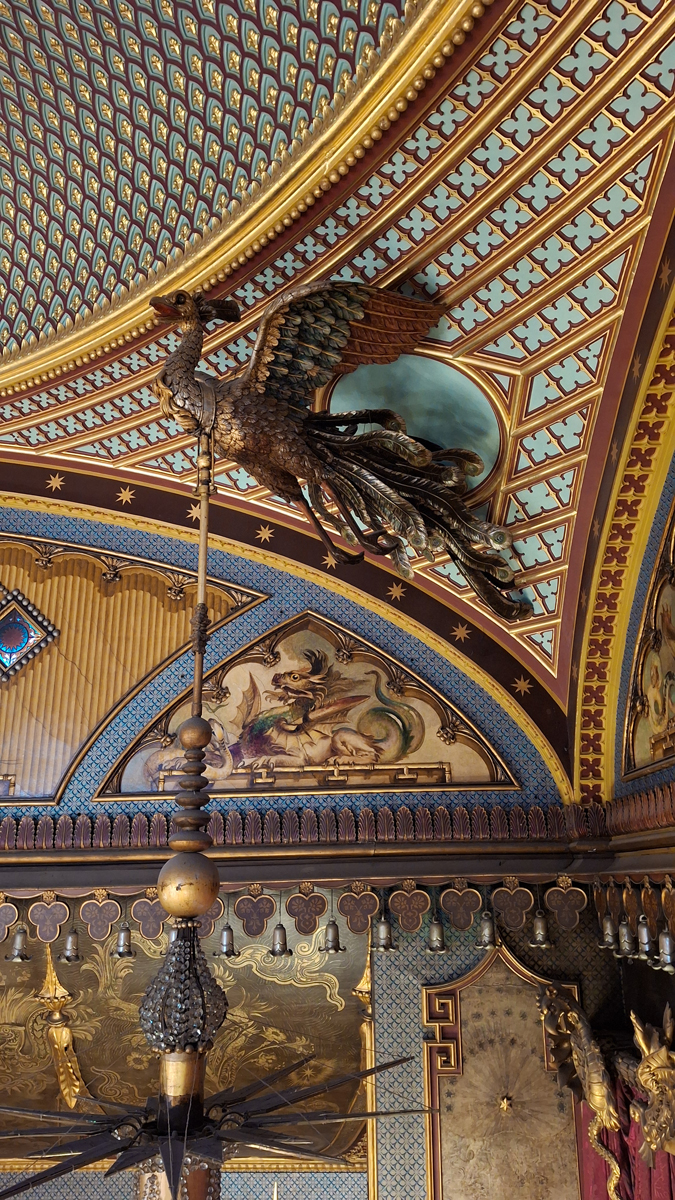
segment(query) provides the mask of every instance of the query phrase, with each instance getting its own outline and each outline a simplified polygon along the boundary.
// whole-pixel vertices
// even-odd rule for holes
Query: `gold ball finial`
[[[208,721],[201,717],[193,716],[183,721],[178,730],[178,735],[181,745],[185,749],[203,749],[210,743],[212,735],[212,728]]]
[[[176,854],[167,861],[160,872],[157,885],[157,894],[164,910],[172,916],[184,918],[198,917],[207,911],[217,899],[220,883],[217,866],[202,854],[181,852]]]

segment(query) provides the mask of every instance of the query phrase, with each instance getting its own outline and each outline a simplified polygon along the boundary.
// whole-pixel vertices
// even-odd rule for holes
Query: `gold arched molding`
[[[213,218],[210,230],[203,236],[196,232],[184,253],[177,247],[168,265],[159,262],[140,285],[123,286],[111,302],[105,298],[94,313],[76,320],[72,328],[41,335],[37,345],[3,353],[0,359],[0,395],[12,394],[57,377],[147,333],[158,321],[148,309],[148,295],[159,286],[169,292],[179,288],[209,290],[230,276],[295,223],[375,147],[384,134],[420,94],[468,36],[493,0],[406,0],[404,21],[392,20],[382,36],[379,48],[369,47],[345,93],[336,92],[333,101],[291,147],[240,199],[234,199],[222,219]]]
[[[621,677],[632,605],[645,551],[675,449],[675,391],[671,380],[675,362],[675,283],[671,289],[639,386],[614,479],[613,487],[598,545],[586,617],[579,670],[579,694],[576,719],[574,795],[578,800],[604,802],[613,799],[615,744],[623,725],[619,709]]]
[[[454,646],[419,622],[358,588],[270,550],[241,544],[221,535],[209,534],[209,544],[216,550],[268,566],[312,583],[374,613],[388,623],[397,627],[426,645],[475,682],[503,709],[531,742],[550,771],[563,803],[571,803],[573,799],[572,787],[560,759],[548,740],[513,696],[490,675]],[[198,543],[198,531],[179,527],[150,518],[136,517],[63,500],[35,498],[4,492],[0,497],[0,508],[46,513],[122,527],[187,542]]]

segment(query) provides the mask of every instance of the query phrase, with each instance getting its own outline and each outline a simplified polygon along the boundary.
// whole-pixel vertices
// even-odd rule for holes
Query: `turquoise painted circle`
[[[330,396],[330,412],[341,412],[366,408],[390,408],[404,417],[409,435],[426,439],[444,448],[467,449],[477,452],[482,457],[485,469],[479,477],[468,477],[469,486],[475,487],[490,474],[499,456],[501,439],[498,419],[488,398],[475,382],[456,369],[436,359],[418,355],[403,355],[394,363],[383,365],[362,365],[354,372],[341,378]]]

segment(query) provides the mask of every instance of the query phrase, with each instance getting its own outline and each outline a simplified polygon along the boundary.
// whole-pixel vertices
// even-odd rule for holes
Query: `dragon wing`
[[[237,728],[243,730],[247,723],[259,715],[262,707],[260,691],[253,676],[249,672],[249,684],[246,690],[242,692],[242,699],[236,710],[235,721]]]
[[[290,400],[305,407],[310,407],[315,390],[328,384],[333,377],[352,372],[361,364],[393,362],[402,354],[411,352],[438,321],[445,310],[445,306],[411,298],[356,282],[342,281],[321,281],[286,290],[267,310],[261,322],[252,358],[243,376],[243,386],[275,400]]]

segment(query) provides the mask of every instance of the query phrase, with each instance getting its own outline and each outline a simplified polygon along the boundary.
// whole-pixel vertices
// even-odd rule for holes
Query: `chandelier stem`
[[[174,917],[193,918],[206,912],[218,895],[219,879],[216,865],[203,856],[213,843],[206,829],[210,816],[203,810],[209,801],[209,780],[205,772],[206,749],[212,739],[212,727],[202,716],[204,657],[208,641],[207,574],[209,502],[212,483],[212,444],[209,432],[199,427],[197,438],[197,482],[195,492],[199,501],[199,543],[196,605],[191,620],[191,642],[194,664],[191,716],[179,726],[178,739],[184,754],[183,774],[178,781],[180,790],[174,795],[180,810],[173,814],[168,846],[175,852],[161,870],[158,881],[158,896],[165,910]]]
[[[212,481],[212,453],[211,440],[208,433],[200,431],[197,444],[197,462],[198,474],[195,492],[199,500],[199,541],[196,604],[192,619],[192,646],[194,657],[192,716],[201,717],[203,698],[203,677],[204,655],[207,641],[208,611],[206,599],[209,522],[209,504]]]

